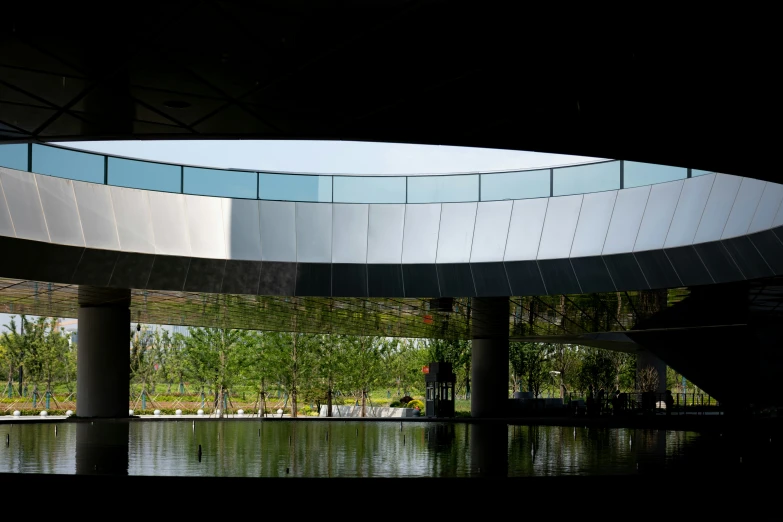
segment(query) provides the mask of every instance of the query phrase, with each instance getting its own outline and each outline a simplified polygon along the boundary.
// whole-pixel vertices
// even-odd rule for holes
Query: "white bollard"
[[[48,412],[44,410],[45,411],[42,411],[38,414],[42,417],[44,417],[48,416]]]
[[[134,414],[134,410],[130,409],[129,410],[129,416],[133,416]]]
[[[15,417],[17,417],[21,416],[21,412],[17,410],[16,409],[13,413],[14,418]]]
[[[72,410],[68,410],[65,412],[65,416],[68,417],[73,415],[73,411]],[[132,410],[130,410],[131,412],[132,415]]]
[[[203,409],[199,409],[198,411],[197,409],[197,414],[198,416],[202,416],[204,415],[204,411]]]
[[[156,416],[160,416],[161,414],[161,410],[157,409],[155,410],[154,410],[153,414]]]
[[[221,412],[221,410],[216,408],[215,413],[216,416],[220,416]]]
[[[277,412],[277,414],[282,415],[283,413],[283,409],[278,409]]]
[[[180,416],[182,415],[182,410],[178,409],[175,411],[175,415]]]
[[[242,417],[244,414],[244,410],[240,409],[237,412],[237,416]]]

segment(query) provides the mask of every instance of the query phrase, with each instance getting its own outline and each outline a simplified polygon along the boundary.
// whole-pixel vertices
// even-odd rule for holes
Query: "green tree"
[[[154,353],[151,349],[154,340],[152,332],[148,326],[140,326],[130,331],[131,338],[130,343],[130,372],[131,384],[135,382],[140,384],[141,394],[148,396],[151,391],[154,391],[155,369]]]
[[[63,334],[58,328],[58,319],[41,317],[29,324],[29,329],[24,334],[30,338],[27,343],[29,348],[26,355],[24,365],[29,379],[37,393],[39,384],[45,384],[45,391],[52,392],[54,381],[61,377],[64,371],[65,355],[69,348],[68,336]]]
[[[542,386],[551,378],[549,373],[550,369],[550,363],[548,359],[548,355],[551,349],[546,343],[529,343],[513,342],[509,344],[509,361],[513,372],[522,382],[526,384],[527,391],[531,392],[534,398],[540,395]]]
[[[298,417],[298,397],[300,390],[308,381],[312,375],[315,364],[317,339],[318,336],[292,332],[278,332],[266,334],[268,342],[266,349],[274,372],[278,380],[287,391],[291,404],[291,417]]]
[[[327,404],[327,417],[332,417],[333,409],[333,398],[334,390],[340,385],[342,376],[346,371],[346,355],[344,350],[345,346],[344,336],[328,335],[321,335],[314,339],[315,364],[314,369],[315,375],[319,381],[323,383],[325,391],[325,397]]]
[[[228,404],[228,393],[241,377],[243,369],[249,358],[249,348],[252,344],[247,331],[223,328],[188,328],[189,335],[183,337],[185,358],[187,370],[201,385],[212,385],[215,391],[214,402],[214,410],[219,412],[218,416],[222,417],[225,413],[224,404]]]
[[[2,335],[0,342],[4,349],[4,368],[8,370],[8,379],[7,383],[8,389],[8,394],[11,395],[13,390],[13,381],[15,372],[22,366],[26,344],[24,335],[17,331],[17,324],[13,315],[9,323],[5,326],[6,330]],[[21,316],[20,320],[22,325],[26,324],[27,320],[25,316]],[[22,395],[23,383],[19,382],[19,395]]]
[[[264,417],[266,414],[267,384],[278,378],[278,361],[275,354],[276,333],[258,332],[248,332],[248,343],[249,347],[247,365],[248,370],[247,379],[256,391],[258,395],[259,408]]]
[[[361,398],[361,416],[366,418],[366,404],[369,391],[382,380],[384,373],[384,366],[383,361],[387,352],[391,349],[390,345],[373,336],[352,336],[343,338],[348,369],[346,376],[349,386],[358,391]]]
[[[635,362],[635,357],[629,354],[590,347],[579,347],[582,362],[578,375],[580,389],[596,392],[601,389],[608,392],[612,390],[626,390],[633,387]]]
[[[562,344],[561,343],[548,345],[549,352],[548,356],[552,370],[557,372],[556,378],[558,382],[560,398],[564,399],[571,383],[576,380],[574,375],[580,366],[580,362],[577,350],[570,345]]]
[[[462,387],[467,387],[470,374],[471,352],[471,341],[456,339],[451,340],[441,339],[430,339],[426,341],[426,353],[429,359],[424,363],[435,362],[446,362],[452,364],[452,369],[456,375],[458,380],[456,394]]]

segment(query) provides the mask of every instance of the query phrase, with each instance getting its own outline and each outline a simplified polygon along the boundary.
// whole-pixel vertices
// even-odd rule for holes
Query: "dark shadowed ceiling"
[[[701,12],[696,18],[662,10],[596,14],[561,12],[557,16],[522,11],[517,2],[371,1],[284,1],[240,2],[136,2],[118,5],[21,2],[4,5],[0,26],[0,141],[56,141],[122,139],[305,139],[383,141],[517,149],[663,163],[769,179],[779,176],[772,168],[777,105],[773,95],[779,92],[777,45],[771,43],[776,32],[763,28],[764,14]]]

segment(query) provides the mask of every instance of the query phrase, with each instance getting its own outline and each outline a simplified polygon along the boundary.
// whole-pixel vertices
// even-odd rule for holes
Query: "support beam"
[[[79,289],[78,333],[77,354],[77,412],[78,417],[107,418],[128,417],[129,366],[130,362],[129,336],[130,328],[130,289],[110,289],[82,286]]]
[[[507,411],[509,368],[509,301],[508,297],[491,297],[472,299],[471,322],[472,331],[471,392],[471,416],[479,418],[503,417]]]

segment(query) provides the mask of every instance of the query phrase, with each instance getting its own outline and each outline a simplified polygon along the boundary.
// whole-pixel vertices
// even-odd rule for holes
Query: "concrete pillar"
[[[124,289],[118,290],[84,286],[79,287],[79,297],[77,359],[77,409],[76,414],[80,417],[128,417],[129,392],[130,338],[130,290]]]
[[[471,321],[472,335],[471,386],[471,416],[480,418],[505,417],[508,405],[509,353],[509,297],[491,297],[472,299]]]
[[[637,353],[637,374],[642,369],[648,366],[654,367],[658,374],[658,386],[655,393],[665,393],[666,389],[666,373],[667,365],[650,351],[645,350]]]

